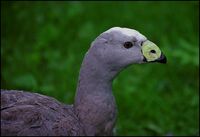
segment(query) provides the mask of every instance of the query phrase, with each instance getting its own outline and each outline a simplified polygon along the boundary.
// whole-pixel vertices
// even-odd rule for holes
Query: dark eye
[[[126,47],[127,49],[132,47],[133,46],[132,42],[125,42],[124,45],[125,49]]]

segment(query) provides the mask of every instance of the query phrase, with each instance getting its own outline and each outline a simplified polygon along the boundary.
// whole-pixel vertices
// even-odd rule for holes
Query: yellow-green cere
[[[142,45],[142,52],[144,56],[147,60],[148,61],[154,61],[159,58],[160,58],[161,54],[161,52],[158,46],[152,42],[147,40],[148,41],[145,41]],[[151,52],[153,50],[156,52]]]

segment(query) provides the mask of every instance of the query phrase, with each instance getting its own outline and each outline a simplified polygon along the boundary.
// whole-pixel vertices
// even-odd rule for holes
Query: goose
[[[117,114],[117,108],[115,99],[112,93],[112,82],[119,72],[120,72],[131,64],[140,64],[153,62],[157,62],[165,64],[167,60],[165,56],[158,46],[149,40],[139,32],[133,29],[118,27],[112,27],[99,35],[92,43],[88,51],[85,55],[81,66],[74,102],[72,105],[67,105],[58,101],[51,97],[36,93],[31,93],[26,91],[10,90],[5,90],[1,89],[1,136],[9,136],[13,135],[18,136],[80,136],[113,135],[113,130],[116,122]]]

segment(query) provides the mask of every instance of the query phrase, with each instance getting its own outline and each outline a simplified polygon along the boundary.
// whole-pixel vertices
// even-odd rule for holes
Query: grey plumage
[[[129,65],[136,63],[145,63],[146,61],[141,48],[143,42],[147,41],[146,37],[134,30],[124,28],[114,27],[103,33],[95,39],[85,56],[81,67],[74,105],[66,105],[59,102],[56,99],[35,93],[32,93],[10,90],[11,91],[1,90],[1,135],[26,135],[65,136],[90,135],[112,135],[117,116],[117,109],[114,97],[112,93],[112,82],[118,73]],[[135,45],[129,49],[126,49],[123,45],[125,41],[130,41]],[[155,61],[162,60],[152,55],[151,60],[155,58]]]
[[[63,136],[70,135],[68,136],[82,135],[83,131],[78,119],[74,113],[73,106],[65,105],[50,97],[49,97],[35,93],[31,93],[27,92],[11,90],[9,91],[1,90],[1,135],[6,136],[16,135],[21,136],[50,136],[50,135],[54,136],[59,135]]]

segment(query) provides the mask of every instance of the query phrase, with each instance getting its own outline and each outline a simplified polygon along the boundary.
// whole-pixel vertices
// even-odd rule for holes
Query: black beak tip
[[[162,53],[159,59],[157,59],[157,62],[165,64],[167,63],[167,59],[165,55],[163,54]]]

